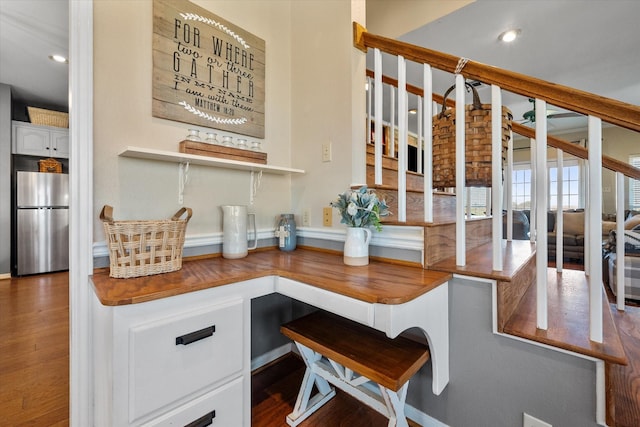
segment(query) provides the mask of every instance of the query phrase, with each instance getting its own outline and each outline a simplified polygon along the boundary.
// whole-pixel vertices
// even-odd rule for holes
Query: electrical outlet
[[[331,162],[332,160],[332,144],[329,140],[329,142],[323,144],[322,147],[322,161],[325,162]]]
[[[310,226],[310,210],[307,208],[306,207],[303,211],[302,220],[302,226],[306,226],[306,227]]]
[[[324,207],[323,210],[323,226],[331,227],[332,225],[332,208],[330,207]]]
[[[552,427],[552,425],[542,421],[526,413],[523,413],[523,427]]]

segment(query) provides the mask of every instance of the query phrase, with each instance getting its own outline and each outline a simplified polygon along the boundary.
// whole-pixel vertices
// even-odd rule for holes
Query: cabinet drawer
[[[211,392],[204,395],[173,411],[155,419],[152,421],[143,425],[143,427],[188,426],[205,426],[210,419],[212,426],[243,426],[243,399],[242,387],[243,381],[241,377],[231,382]]]
[[[130,344],[129,395],[129,421],[132,422],[160,408],[166,408],[189,395],[212,385],[241,371],[243,364],[243,305],[241,299],[229,303],[217,305],[167,318],[159,319],[130,328],[129,335]]]

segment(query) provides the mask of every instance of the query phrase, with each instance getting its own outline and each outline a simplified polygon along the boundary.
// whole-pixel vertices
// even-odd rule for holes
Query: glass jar
[[[207,132],[207,135],[206,142],[212,144],[218,144],[217,135],[216,133],[211,132]]]
[[[296,247],[296,226],[293,214],[281,214],[276,228],[275,235],[278,240],[278,248],[283,251],[293,251]]]
[[[234,145],[232,141],[232,137],[230,136],[223,136],[222,138],[222,142],[224,146],[229,147],[233,147]]]
[[[192,141],[201,141],[201,140],[198,129],[189,129],[186,139]]]
[[[247,140],[242,138],[238,138],[237,141],[237,145],[236,143],[237,148],[242,149],[248,149],[247,142]]]
[[[261,142],[257,140],[253,140],[251,144],[250,149],[254,151],[258,152],[262,151],[261,146]]]

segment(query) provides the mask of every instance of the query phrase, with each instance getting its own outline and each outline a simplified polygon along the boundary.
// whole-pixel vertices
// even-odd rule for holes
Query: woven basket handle
[[[108,205],[104,205],[102,209],[99,217],[102,222],[104,222],[113,223],[113,209],[112,207]]]
[[[192,216],[192,209],[190,208],[183,207],[177,212],[175,213],[171,219],[175,221],[181,218],[186,211],[187,215],[186,218],[186,222],[188,222]]]
[[[473,110],[482,109],[482,106],[479,95],[475,87],[465,81],[465,86],[471,89],[473,96]],[[437,118],[441,118],[444,116],[444,112],[446,108],[446,100],[449,94],[455,89],[456,85],[453,85],[446,91],[443,97],[442,109]]]

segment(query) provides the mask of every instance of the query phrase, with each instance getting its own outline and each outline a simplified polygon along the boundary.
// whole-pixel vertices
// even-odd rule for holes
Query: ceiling
[[[478,0],[473,3],[400,37],[404,41],[590,92],[636,105],[640,104],[640,80],[637,76],[640,53],[637,44],[640,39],[640,0]],[[68,0],[0,0],[0,82],[11,85],[14,100],[26,104],[66,110],[68,103],[68,65],[55,63],[47,58],[54,53],[68,54]],[[525,97],[505,93],[503,103],[511,108],[517,121],[532,106]],[[585,127],[586,119],[549,119],[550,132]],[[435,72],[434,77],[434,91],[441,94],[454,82],[451,74]],[[519,28],[522,36],[509,46],[497,42],[498,33],[510,28]],[[408,66],[408,82],[421,87],[421,68],[411,62]],[[395,75],[395,62],[390,58],[384,58],[384,74]],[[487,102],[490,96],[488,88],[480,88],[481,98]]]
[[[68,65],[57,63],[49,59],[49,55],[60,54],[68,58],[68,0],[0,0],[0,82],[12,86],[12,95],[14,102],[64,111],[68,111]]]
[[[638,77],[640,28],[637,21],[640,14],[640,0],[479,0],[398,38],[403,41],[575,88],[636,105],[640,104],[640,81]],[[558,118],[548,120],[549,133],[559,133],[586,127],[586,118]],[[525,97],[503,92],[503,103],[511,109],[516,120],[520,121],[524,112],[532,109],[532,105]],[[452,73],[434,72],[434,92],[442,94],[454,81]],[[422,67],[410,62],[407,67],[407,82],[422,87]],[[511,44],[500,43],[497,38],[500,33],[511,28],[521,29],[521,36]],[[396,59],[383,57],[383,73],[395,77]],[[484,103],[490,103],[490,89],[486,87],[478,91]],[[374,68],[370,53],[367,68]],[[561,110],[548,105],[548,109]]]

